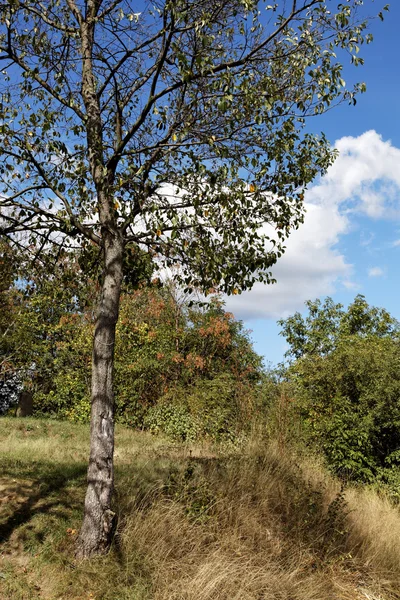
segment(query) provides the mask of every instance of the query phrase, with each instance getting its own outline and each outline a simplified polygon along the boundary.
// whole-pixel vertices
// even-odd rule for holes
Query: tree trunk
[[[115,331],[118,318],[122,277],[123,242],[119,232],[104,231],[103,235],[104,245],[104,277],[101,296],[99,304],[94,337],[92,365],[92,391],[90,445],[90,454],[88,470],[88,484],[85,501],[83,522],[77,542],[77,558],[86,558],[98,554],[104,554],[109,550],[116,525],[116,514],[111,510],[114,476],[113,456],[114,448],[114,407],[113,374]]]

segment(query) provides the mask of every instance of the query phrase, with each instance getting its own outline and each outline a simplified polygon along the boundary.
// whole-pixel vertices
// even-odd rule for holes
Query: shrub
[[[152,433],[163,433],[176,440],[187,441],[193,441],[199,436],[199,428],[195,418],[190,413],[187,407],[178,404],[164,403],[150,408],[145,418],[145,424]]]
[[[377,478],[384,480],[393,477],[393,470],[398,471],[400,463],[400,350],[397,340],[372,336],[363,338],[353,336],[341,340],[336,349],[326,356],[307,356],[297,361],[290,370],[296,383],[297,405],[304,420],[308,436],[322,449],[332,469],[343,476],[371,482]]]

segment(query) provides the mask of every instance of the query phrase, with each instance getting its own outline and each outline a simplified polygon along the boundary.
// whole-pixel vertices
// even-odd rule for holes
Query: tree
[[[0,59],[3,64],[0,108],[2,233],[18,244],[30,246],[36,258],[50,243],[56,249],[68,244],[99,249],[103,273],[93,345],[91,443],[84,517],[78,543],[78,556],[85,557],[108,550],[116,522],[112,507],[114,430],[113,357],[124,257],[146,250],[158,266],[179,266],[176,277],[188,288],[216,288],[232,294],[250,287],[257,280],[272,282],[270,268],[283,252],[284,238],[302,221],[304,188],[318,173],[323,173],[335,157],[326,139],[303,132],[305,117],[323,112],[342,99],[353,101],[356,93],[364,90],[364,83],[346,91],[335,51],[349,52],[355,65],[363,61],[357,55],[359,45],[372,39],[357,14],[362,1],[350,0],[333,14],[324,0],[285,1],[269,5],[251,0],[156,0],[138,13],[130,0],[25,0],[14,0],[0,5]],[[260,228],[270,223],[267,233]]]
[[[287,355],[294,358],[286,373],[286,377],[293,383],[295,390],[294,409],[300,412],[307,437],[312,439],[324,453],[330,466],[339,474],[366,481],[372,481],[378,477],[384,480],[393,479],[393,467],[398,470],[399,458],[399,430],[400,416],[398,399],[400,390],[398,373],[399,355],[399,323],[385,309],[369,306],[363,295],[357,295],[346,311],[342,304],[335,304],[331,298],[305,302],[309,310],[305,317],[298,313],[280,322],[282,333],[289,345]]]
[[[370,336],[397,338],[399,334],[399,323],[384,309],[369,306],[363,295],[359,294],[349,306],[346,312],[342,304],[336,303],[329,296],[322,303],[319,299],[305,302],[309,313],[304,317],[298,312],[286,319],[282,319],[277,322],[282,328],[281,334],[290,346],[285,355],[297,359],[303,356],[325,356],[334,350],[342,339],[353,335],[361,337]]]
[[[300,413],[307,441],[312,440],[324,454],[330,467],[339,475],[368,482],[379,480],[397,484],[392,491],[399,492],[398,472],[400,461],[400,418],[399,401],[400,391],[399,362],[400,358],[398,343],[389,336],[381,337],[372,334],[366,337],[355,335],[342,338],[328,356],[306,355],[296,361],[289,370],[288,375],[295,388],[294,408]]]
[[[254,403],[262,373],[262,360],[254,351],[247,334],[240,321],[236,321],[231,313],[224,312],[220,298],[215,297],[205,306],[189,306],[190,300],[177,293],[174,285],[147,286],[122,296],[115,361],[115,384],[117,407],[117,418],[129,424],[166,432],[181,438],[204,436],[219,438],[223,436],[233,436],[235,431],[244,430],[251,420],[250,408]],[[182,415],[182,423],[178,423],[178,415]]]
[[[81,323],[93,320],[91,314],[85,314],[93,304],[96,296],[96,285],[79,268],[78,254],[62,253],[55,265],[52,259],[48,265],[46,254],[42,254],[40,263],[33,270],[31,261],[26,262],[22,253],[18,253],[8,244],[0,241],[0,279],[2,283],[0,290],[0,380],[3,384],[3,410],[7,410],[9,403],[7,398],[11,399],[9,392],[15,387],[12,404],[17,402],[22,388],[43,399],[54,387],[57,371],[65,370],[66,364],[61,365],[63,348],[77,345],[77,340],[65,339],[72,334],[80,334]],[[82,357],[76,356],[77,363]]]

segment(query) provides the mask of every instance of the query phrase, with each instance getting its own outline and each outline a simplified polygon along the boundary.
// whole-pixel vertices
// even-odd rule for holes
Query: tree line
[[[117,326],[118,340],[115,351],[116,419],[130,426],[165,432],[182,440],[208,436],[213,439],[227,438],[251,421],[256,389],[262,378],[262,360],[253,350],[249,336],[240,322],[224,310],[222,302],[217,295],[205,304],[185,294],[170,281],[161,284],[157,277],[133,286],[127,278],[121,300],[120,318]],[[9,390],[17,379],[16,393],[23,386],[33,393],[33,414],[86,422],[90,417],[91,360],[93,329],[95,325],[95,301],[100,289],[96,279],[82,279],[78,255],[69,254],[60,259],[50,276],[46,268],[37,266],[34,278],[30,266],[20,262],[13,275],[2,272],[4,285],[1,291],[1,368],[3,411],[9,409],[9,400],[16,402],[18,394],[10,395]],[[10,250],[9,244],[3,243],[1,255],[3,271],[11,265],[5,259]]]

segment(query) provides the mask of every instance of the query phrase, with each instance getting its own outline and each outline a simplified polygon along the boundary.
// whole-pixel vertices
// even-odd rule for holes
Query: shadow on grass
[[[10,494],[19,498],[17,505],[10,516],[0,520],[0,542],[6,542],[17,528],[28,523],[35,516],[39,514],[46,514],[56,507],[58,515],[66,517],[71,509],[76,508],[71,501],[65,488],[73,486],[79,488],[85,485],[87,468],[86,464],[57,464],[41,461],[35,463],[12,460],[7,460],[3,466],[2,471],[2,477],[10,479]],[[26,485],[26,479],[32,481],[31,485]]]
[[[68,519],[72,511],[83,507],[83,501],[86,484],[87,464],[83,462],[73,464],[69,463],[56,463],[49,461],[37,461],[14,459],[3,459],[1,478],[5,481],[3,495],[11,498],[2,506],[6,509],[0,517],[0,542],[7,542],[15,530],[30,523],[35,517],[56,512],[58,517]],[[172,471],[176,470],[176,460],[158,458],[116,466],[116,484],[114,500],[121,518],[123,514],[137,506],[152,502],[152,492],[156,489],[163,489],[168,484]],[[184,470],[187,460],[183,459],[179,462]],[[71,495],[71,490],[77,491],[77,494]],[[171,467],[175,462],[175,468]]]
[[[133,511],[149,508],[162,496],[170,496],[171,485],[185,480],[189,471],[206,478],[211,473],[224,468],[226,460],[220,458],[188,457],[155,457],[142,462],[119,465],[116,468],[114,501],[118,512],[124,514],[128,514]]]
[[[3,543],[9,540],[14,531],[22,526],[27,525],[37,516],[56,512],[59,518],[69,518],[71,511],[83,508],[84,491],[86,487],[87,463],[53,463],[49,461],[28,461],[13,459],[7,459],[3,461],[1,476],[5,482],[3,495],[11,497],[6,506],[7,512],[12,514],[0,515],[0,542]],[[143,509],[145,505],[153,503],[155,489],[164,490],[170,486],[171,474],[184,469],[189,460],[164,460],[160,458],[116,466],[116,481],[114,501],[121,520],[126,513],[139,506]],[[78,497],[71,498],[71,489],[78,491]]]

